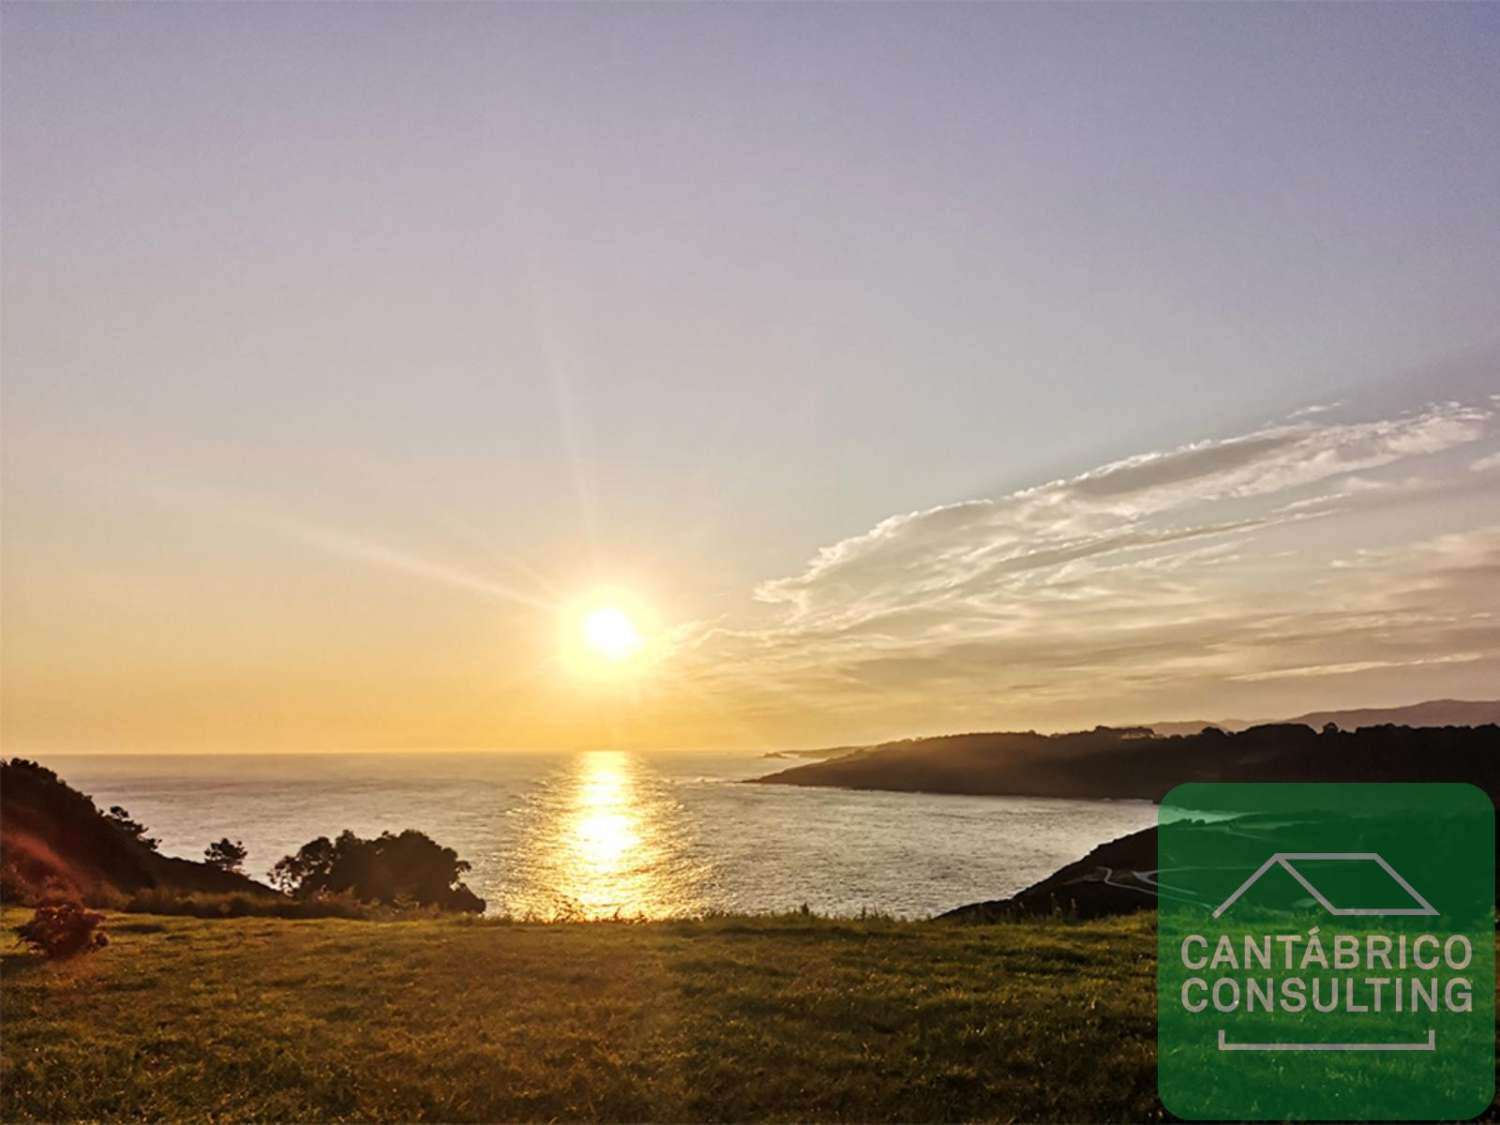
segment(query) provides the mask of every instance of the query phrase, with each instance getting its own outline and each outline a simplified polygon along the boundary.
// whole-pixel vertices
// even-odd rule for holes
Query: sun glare
[[[642,639],[635,625],[623,611],[614,607],[602,607],[591,612],[583,621],[583,636],[588,649],[608,660],[618,662],[635,654],[642,646]]]

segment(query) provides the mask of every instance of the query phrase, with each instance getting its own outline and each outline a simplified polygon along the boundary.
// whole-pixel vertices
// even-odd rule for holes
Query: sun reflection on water
[[[646,878],[645,868],[653,857],[642,839],[642,816],[634,784],[623,755],[617,752],[597,752],[585,755],[562,843],[566,850],[562,865],[569,878],[562,892],[589,911],[621,905],[626,900],[638,897]]]
[[[527,890],[520,912],[547,917],[562,915],[593,917],[684,914],[701,907],[695,888],[702,870],[689,859],[691,832],[687,816],[669,783],[642,765],[639,757],[618,751],[590,751],[577,756],[541,790],[529,810],[528,825],[513,860]]]

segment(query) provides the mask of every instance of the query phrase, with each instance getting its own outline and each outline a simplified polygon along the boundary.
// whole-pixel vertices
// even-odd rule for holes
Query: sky
[[[9,752],[824,745],[951,731],[1235,717],[1500,695],[1500,10],[1493,5],[309,5],[5,5],[0,14],[0,420],[3,439],[3,735]],[[602,605],[621,609],[642,633],[641,652],[615,663],[578,650],[579,620]]]

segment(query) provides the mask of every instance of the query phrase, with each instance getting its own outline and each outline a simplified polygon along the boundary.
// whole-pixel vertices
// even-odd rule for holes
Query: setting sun
[[[592,652],[611,661],[621,661],[635,654],[642,646],[642,639],[635,625],[623,611],[614,607],[602,607],[590,613],[583,621],[583,634],[585,642]]]

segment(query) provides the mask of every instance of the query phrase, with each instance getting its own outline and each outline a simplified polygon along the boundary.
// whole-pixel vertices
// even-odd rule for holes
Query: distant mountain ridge
[[[1471,701],[1442,699],[1386,708],[1362,708],[1311,712],[1285,719],[1265,719],[1179,720],[1156,722],[1114,729],[1149,730],[1160,736],[1191,735],[1210,727],[1229,732],[1239,732],[1258,726],[1301,724],[1320,729],[1330,721],[1343,730],[1386,724],[1415,727],[1476,726],[1500,723],[1500,700]],[[824,760],[945,738],[999,737],[1022,732],[979,732],[956,735],[936,735],[860,745],[769,751],[762,756],[771,759],[800,758]]]
[[[1425,701],[1409,705],[1383,708],[1362,708],[1311,712],[1287,719],[1244,721],[1239,719],[1175,721],[1145,724],[1159,735],[1195,734],[1208,726],[1227,731],[1242,731],[1254,726],[1281,723],[1304,724],[1318,729],[1330,722],[1345,730],[1387,724],[1416,727],[1477,726],[1500,723],[1500,700],[1470,701],[1444,699]]]

